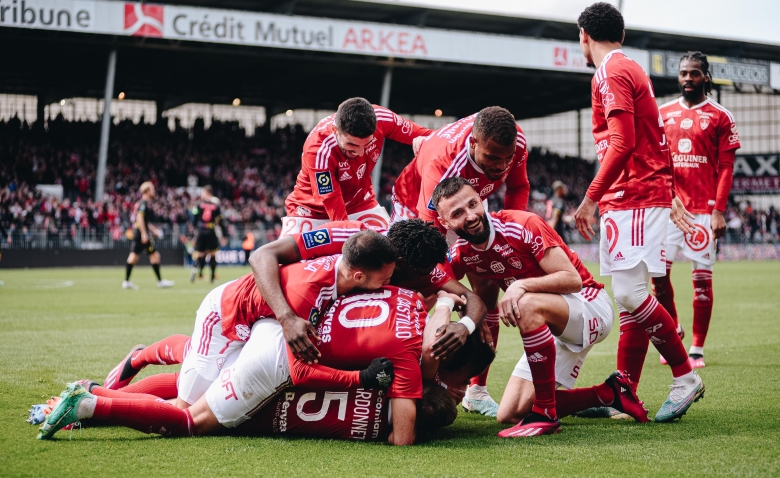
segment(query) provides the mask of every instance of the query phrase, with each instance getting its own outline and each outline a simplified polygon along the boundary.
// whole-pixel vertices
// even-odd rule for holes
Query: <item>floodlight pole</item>
[[[117,53],[115,49],[111,49],[108,59],[108,64],[104,97],[104,107],[102,121],[97,173],[95,191],[95,202],[102,200],[104,194],[106,173],[107,153],[111,120],[110,110],[115,78],[116,63]]]
[[[393,70],[392,66],[388,66],[385,72],[380,102],[380,105],[384,107],[389,107],[392,82]],[[384,150],[380,155],[374,168],[372,174],[372,179],[373,187],[378,200],[379,198],[381,173]]]

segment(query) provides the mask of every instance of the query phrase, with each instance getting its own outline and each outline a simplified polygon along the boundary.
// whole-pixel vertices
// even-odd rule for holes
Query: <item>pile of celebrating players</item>
[[[358,97],[344,101],[335,114],[321,120],[306,140],[296,187],[287,199],[282,238],[257,249],[250,257],[252,273],[213,289],[201,302],[191,336],[174,335],[147,346],[137,345],[108,375],[102,385],[89,380],[73,381],[58,399],[32,409],[31,421],[43,422],[38,438],[47,439],[64,427],[114,425],[172,437],[234,433],[313,436],[408,445],[430,437],[456,420],[458,405],[512,426],[498,433],[499,438],[522,438],[559,433],[561,416],[624,417],[644,424],[650,417],[636,392],[650,342],[672,373],[670,393],[653,418],[660,423],[681,418],[706,390],[695,369],[704,367],[704,342],[712,311],[712,270],[715,259],[714,242],[725,230],[723,215],[739,138],[732,114],[706,96],[712,85],[706,56],[695,51],[680,61],[681,98],[659,108],[649,78],[639,65],[623,54],[624,22],[617,8],[600,2],[587,8],[578,19],[583,55],[597,69],[592,82],[593,134],[601,167],[575,215],[578,231],[590,241],[599,207],[601,276],[610,276],[619,318],[617,369],[602,384],[575,389],[575,382],[588,354],[614,329],[613,300],[545,219],[526,211],[529,197],[526,138],[509,111],[495,105],[433,131]],[[386,139],[413,145],[415,156],[394,185],[392,217],[377,203],[371,178]],[[693,344],[689,352],[684,349],[668,272],[679,250],[692,260],[695,292]],[[493,360],[501,323],[519,330],[524,348],[498,404],[486,390],[488,370]],[[132,382],[144,366],[181,364],[180,372],[158,374]],[[504,210],[486,211],[487,198],[502,186],[506,188]],[[655,294],[647,292],[652,278]]]

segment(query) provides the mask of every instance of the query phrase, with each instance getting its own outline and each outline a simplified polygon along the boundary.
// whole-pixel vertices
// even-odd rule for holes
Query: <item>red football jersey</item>
[[[639,209],[653,207],[671,207],[672,195],[672,171],[668,144],[650,79],[638,64],[623,54],[622,50],[614,50],[605,57],[592,80],[592,112],[593,133],[598,160],[603,160],[610,142],[607,118],[613,111],[625,111],[634,115],[636,147],[623,172],[599,201],[600,211]]]
[[[257,434],[279,434],[361,441],[383,441],[387,439],[390,430],[389,411],[389,402],[386,391],[355,389],[337,392],[308,390],[295,387],[285,391],[278,395],[256,415],[240,426],[239,430]]]
[[[342,259],[340,255],[331,255],[312,261],[287,265],[280,268],[281,285],[288,303],[298,316],[315,320],[320,310],[337,297],[336,288],[338,261]],[[224,289],[221,300],[223,335],[232,340],[246,341],[250,334],[252,325],[258,320],[264,318],[275,317],[274,313],[260,294],[257,289],[253,275],[250,273],[232,282]],[[295,287],[286,287],[290,283]]]
[[[377,205],[371,181],[372,172],[381,153],[385,137],[406,144],[411,144],[415,137],[429,135],[432,131],[400,116],[387,109],[374,105],[377,118],[377,127],[371,142],[366,148],[363,156],[353,159],[346,159],[337,143],[336,135],[331,130],[335,114],[322,119],[309,135],[303,147],[302,166],[293,191],[286,200],[287,215],[310,217],[317,219],[347,220],[346,215],[340,218],[336,207],[328,209],[322,202],[335,196],[341,198],[347,214],[357,213],[371,208]]]
[[[664,121],[666,136],[670,146],[674,170],[675,191],[682,201],[687,210],[695,214],[711,214],[715,205],[718,181],[719,153],[740,149],[739,135],[733,115],[725,108],[709,98],[690,109],[685,105],[681,97],[659,107]]]
[[[344,243],[353,233],[370,228],[360,221],[335,221],[326,224],[320,228],[308,232],[292,234],[291,236],[298,247],[302,260],[308,260],[327,255],[340,254]],[[438,264],[429,275],[423,276],[417,279],[394,285],[419,292],[427,297],[439,291],[443,285],[454,278],[451,268],[445,264]],[[388,232],[379,230],[383,235]]]
[[[505,209],[526,210],[530,191],[530,186],[526,169],[528,157],[525,138],[521,128],[517,127],[517,139],[515,156],[502,177],[496,181],[491,181],[469,155],[469,144],[476,113],[437,130],[423,142],[416,158],[405,167],[394,186],[394,196],[398,202],[416,214],[421,219],[435,222],[437,215],[431,200],[433,191],[440,181],[450,177],[459,176],[468,180],[483,199],[487,198],[506,182]]]
[[[334,303],[320,318],[316,333],[322,340],[315,344],[321,353],[319,364],[341,370],[357,370],[365,368],[377,357],[385,357],[393,362],[395,377],[388,391],[388,397],[418,399],[422,398],[422,378],[420,366],[423,332],[427,316],[426,308],[415,292],[392,286],[387,286],[377,291],[338,297]]]
[[[493,281],[504,290],[516,280],[547,275],[539,264],[546,250],[553,247],[561,247],[581,277],[583,288],[603,289],[603,285],[595,281],[593,277],[574,252],[567,246],[556,232],[538,215],[523,211],[504,210],[499,212],[490,213],[490,227],[491,233],[485,250],[479,250],[463,239],[459,239],[451,246],[452,266],[455,276],[462,278],[466,272],[472,272],[481,277]]]

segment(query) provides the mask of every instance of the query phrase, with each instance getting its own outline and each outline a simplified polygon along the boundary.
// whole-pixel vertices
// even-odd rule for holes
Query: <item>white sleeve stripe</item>
[[[468,156],[468,146],[464,146],[464,148],[456,157],[448,168],[441,177],[440,181],[449,177],[455,176],[462,168],[464,166]]]
[[[322,144],[318,150],[315,163],[315,169],[327,169],[328,165],[328,160],[332,151],[332,149],[336,141],[335,135],[331,134],[324,140],[323,140]]]
[[[709,102],[716,108],[726,114],[729,119],[731,123],[735,123],[735,120],[733,116],[730,111],[716,102],[714,101]]]
[[[659,106],[659,109],[678,103],[679,99],[680,98],[677,98],[673,100],[663,104]]]

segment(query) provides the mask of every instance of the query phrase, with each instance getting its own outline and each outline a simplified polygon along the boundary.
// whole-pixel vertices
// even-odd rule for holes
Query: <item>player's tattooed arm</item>
[[[413,445],[415,441],[416,407],[416,401],[411,399],[399,398],[392,398],[390,402],[393,419],[392,431],[388,437],[388,443],[393,445],[402,446],[406,446]]]
[[[280,265],[295,263],[301,261],[301,254],[294,240],[289,236],[267,244],[259,248],[250,256],[249,261],[259,293],[266,301],[275,314],[283,329],[284,336],[295,357],[310,364],[318,360],[320,353],[309,338],[309,334],[319,341],[312,323],[298,316],[289,305],[282,289],[279,269]]]

